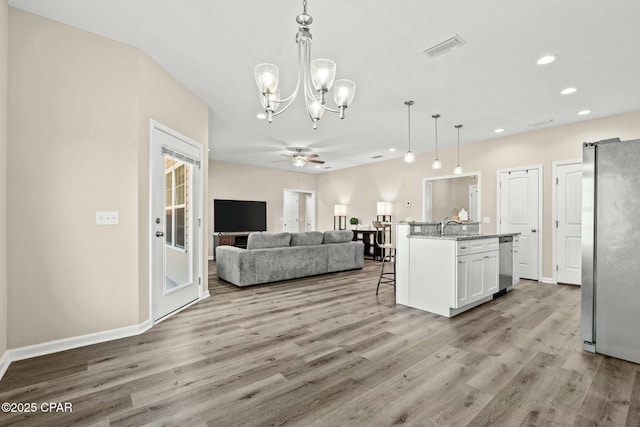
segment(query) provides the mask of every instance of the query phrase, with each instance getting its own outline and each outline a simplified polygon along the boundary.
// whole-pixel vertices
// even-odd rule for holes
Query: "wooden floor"
[[[58,426],[62,425],[131,426],[149,425],[202,426],[387,426],[399,424],[422,426],[592,426],[640,426],[640,365],[582,351],[579,333],[579,288],[522,281],[516,289],[505,296],[450,319],[395,305],[393,287],[386,286],[375,296],[376,275],[380,264],[368,260],[365,269],[242,289],[217,280],[211,263],[210,298],[188,309],[139,336],[13,363],[0,383],[0,402],[72,402],[73,413],[0,414],[0,425]]]

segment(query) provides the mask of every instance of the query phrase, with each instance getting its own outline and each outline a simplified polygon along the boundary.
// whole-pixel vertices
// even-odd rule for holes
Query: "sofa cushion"
[[[257,249],[288,247],[290,247],[291,233],[287,232],[275,233],[252,233],[248,236],[247,247],[248,250]]]
[[[332,231],[325,231],[323,234],[323,244],[332,243],[339,243],[348,242],[353,239],[353,232],[350,230],[336,230]]]
[[[312,245],[310,246],[303,246],[273,249],[264,249],[252,251],[255,255],[256,283],[266,283],[327,273],[328,246],[322,245]]]
[[[319,245],[323,243],[323,233],[318,231],[310,231],[312,232],[291,233],[291,246],[300,246]]]

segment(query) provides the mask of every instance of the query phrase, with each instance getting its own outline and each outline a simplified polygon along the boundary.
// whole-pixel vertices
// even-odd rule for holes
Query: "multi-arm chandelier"
[[[311,50],[312,36],[308,29],[314,19],[307,13],[307,1],[303,0],[303,12],[296,17],[296,21],[300,26],[295,40],[298,45],[298,74],[296,86],[294,92],[287,98],[280,98],[280,93],[278,88],[279,78],[279,70],[276,65],[267,63],[258,64],[254,69],[256,82],[261,94],[261,102],[270,124],[274,117],[286,111],[298,94],[301,79],[302,80],[306,109],[313,124],[313,128],[317,129],[317,122],[323,115],[325,111],[339,113],[340,119],[344,118],[345,110],[351,103],[355,94],[355,84],[352,80],[341,79],[334,82],[336,70],[336,63],[328,59],[317,59],[311,60]],[[333,86],[334,100],[338,109],[329,108],[325,104],[326,93]]]

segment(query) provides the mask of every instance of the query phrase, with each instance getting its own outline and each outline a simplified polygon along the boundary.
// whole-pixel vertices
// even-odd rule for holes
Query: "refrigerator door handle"
[[[582,263],[581,300],[581,333],[585,350],[595,351],[595,294],[597,290],[596,277],[595,249],[597,193],[596,174],[597,143],[584,143],[583,148],[582,198]]]

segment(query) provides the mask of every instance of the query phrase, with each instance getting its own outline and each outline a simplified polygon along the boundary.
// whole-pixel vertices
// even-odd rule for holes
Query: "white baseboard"
[[[0,378],[1,380],[3,376],[7,370],[11,362],[9,359],[9,352],[7,351],[6,350],[0,359]]]
[[[214,259],[213,255],[209,256],[208,255],[208,260],[214,260]]]
[[[543,277],[541,277],[539,281],[543,283],[556,284],[556,283],[553,278]]]
[[[200,300],[203,300],[210,297],[210,293],[208,289],[205,289],[200,297]]]
[[[136,325],[94,333],[51,341],[43,343],[7,350],[0,361],[0,380],[8,368],[11,362],[22,360],[86,346],[132,336],[139,335],[152,327],[151,318],[137,325]]]

